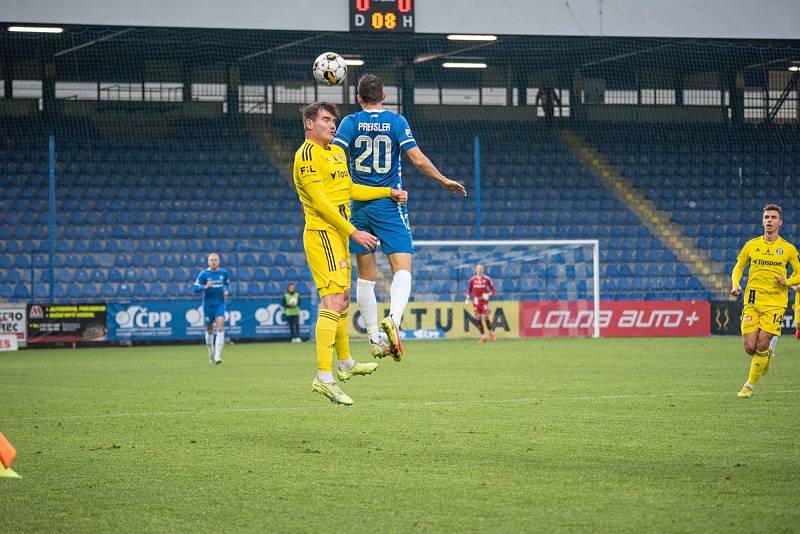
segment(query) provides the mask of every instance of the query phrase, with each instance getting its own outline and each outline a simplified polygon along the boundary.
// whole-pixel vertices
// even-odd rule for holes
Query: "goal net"
[[[402,328],[406,338],[442,337],[449,338],[478,336],[479,332],[471,303],[465,303],[467,286],[477,264],[483,264],[486,275],[493,279],[498,294],[490,300],[490,315],[498,337],[573,336],[600,336],[600,283],[599,241],[588,240],[427,241],[414,242],[412,297],[403,318]],[[383,314],[388,309],[391,280],[391,270],[385,255],[379,252],[376,291]]]

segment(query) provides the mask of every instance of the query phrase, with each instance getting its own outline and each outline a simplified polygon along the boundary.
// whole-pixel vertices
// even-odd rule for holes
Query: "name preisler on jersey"
[[[349,164],[351,177],[355,183],[372,186],[386,186],[394,188],[402,188],[402,172],[401,153],[418,146],[406,118],[389,110],[380,110],[363,110],[347,116],[341,121],[333,142],[349,152]]]

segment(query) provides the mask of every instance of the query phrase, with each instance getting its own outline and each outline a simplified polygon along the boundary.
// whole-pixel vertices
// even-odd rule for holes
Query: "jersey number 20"
[[[362,135],[356,138],[354,145],[357,151],[365,149],[355,160],[355,169],[361,173],[388,173],[391,168],[391,151],[392,145],[391,140],[388,136],[380,134],[372,138],[366,135]],[[372,155],[372,166],[365,165],[366,160]]]

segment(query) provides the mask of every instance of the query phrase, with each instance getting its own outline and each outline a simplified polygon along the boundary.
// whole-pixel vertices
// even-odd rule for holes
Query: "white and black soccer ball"
[[[314,62],[313,67],[313,75],[316,81],[322,84],[333,86],[340,85],[345,81],[347,74],[347,66],[344,59],[338,54],[333,52],[326,52],[319,55]]]

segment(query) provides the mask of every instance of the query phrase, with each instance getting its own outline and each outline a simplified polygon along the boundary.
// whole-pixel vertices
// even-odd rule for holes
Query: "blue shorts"
[[[398,204],[388,197],[369,201],[353,201],[351,208],[351,223],[359,230],[366,231],[378,237],[380,241],[382,251],[386,254],[401,253],[413,253],[412,236],[408,219],[407,206]],[[350,240],[350,252],[357,254],[364,254],[372,252],[362,246]]]
[[[220,302],[214,302],[204,303],[203,307],[204,313],[204,321],[206,325],[214,323],[217,317],[225,317],[226,307],[225,301]]]

